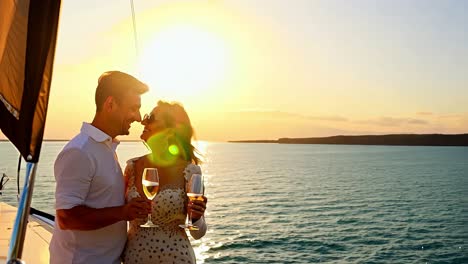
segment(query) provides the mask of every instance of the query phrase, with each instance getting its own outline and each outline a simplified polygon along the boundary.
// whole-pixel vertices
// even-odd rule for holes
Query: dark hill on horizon
[[[350,136],[342,135],[326,137],[294,138],[281,138],[277,140],[251,140],[229,141],[235,143],[268,143],[291,144],[335,144],[358,145],[391,145],[414,146],[468,146],[468,134],[391,134],[386,135],[366,135]]]

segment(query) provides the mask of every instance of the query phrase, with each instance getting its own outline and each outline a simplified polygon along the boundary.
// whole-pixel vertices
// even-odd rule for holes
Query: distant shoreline
[[[466,134],[398,134],[376,135],[342,135],[326,137],[293,138],[280,138],[276,140],[267,140],[263,139],[253,140],[231,140],[226,142],[231,143],[264,143],[287,144],[322,144],[345,145],[378,145],[401,146],[468,146],[468,133]],[[68,142],[70,139],[44,139],[43,142]],[[142,142],[139,140],[121,140],[121,142]],[[9,139],[0,139],[0,142],[9,142]]]
[[[245,140],[227,141],[231,143],[266,143],[289,144],[324,144],[347,145],[379,145],[402,146],[468,146],[468,134],[389,134],[387,135],[369,135],[347,136],[344,135],[325,137],[295,138],[281,138],[277,140]]]

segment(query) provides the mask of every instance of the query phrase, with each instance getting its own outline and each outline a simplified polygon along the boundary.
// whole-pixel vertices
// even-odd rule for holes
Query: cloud
[[[439,115],[438,117],[444,119],[464,119],[468,118],[468,115],[467,114],[463,115],[465,114],[447,114],[443,115]]]
[[[234,114],[247,115],[252,118],[257,118],[280,119],[294,119],[311,120],[326,121],[341,122],[345,122],[349,120],[345,117],[337,116],[316,116],[304,115],[293,113],[274,110],[267,110],[251,109],[247,109],[249,110],[244,110],[236,112],[230,112],[230,114]]]
[[[312,137],[320,137],[340,135],[361,135],[415,133],[420,134],[441,133],[448,134],[468,132],[468,114],[446,114],[443,119],[439,114],[428,115],[423,117],[414,113],[403,116],[376,116],[365,119],[355,119],[338,116],[323,116],[305,115],[268,109],[247,109],[249,110],[227,112],[219,111],[204,115],[202,119],[197,119],[196,126],[199,139],[213,140],[218,141],[256,139],[268,139],[272,140],[285,137],[295,138]]]
[[[222,112],[210,113],[209,119],[205,115],[203,119],[196,120],[197,135],[202,139],[206,139],[219,141],[228,140],[263,139],[276,139],[284,137],[314,137],[331,136],[339,134],[355,134],[354,130],[349,130],[343,121],[348,119],[337,116],[320,116],[304,115],[288,112],[274,110],[256,109],[250,109],[241,111]]]
[[[379,117],[381,118],[367,120],[355,121],[356,123],[363,124],[377,125],[379,126],[392,127],[411,124],[414,125],[425,125],[429,124],[426,120],[411,118],[404,118],[384,117]]]
[[[411,118],[407,120],[407,123],[411,124],[422,125],[426,125],[430,123],[424,120],[418,119],[413,119]]]
[[[431,116],[435,114],[431,112],[419,112],[415,114],[425,116]]]
[[[348,119],[343,117],[337,116],[307,116],[304,118],[311,120],[331,121],[341,122],[345,122],[349,120]]]

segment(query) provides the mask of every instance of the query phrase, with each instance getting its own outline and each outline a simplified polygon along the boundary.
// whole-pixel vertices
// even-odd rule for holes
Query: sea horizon
[[[221,143],[276,143],[299,144],[319,144],[354,145],[378,145],[389,146],[395,144],[375,143],[376,144],[370,143],[365,144],[353,143],[343,143],[337,142],[329,143],[323,142],[315,143],[311,143],[301,142],[301,140],[315,139],[318,140],[327,139],[331,139],[339,137],[347,138],[370,137],[382,138],[389,136],[448,136],[452,137],[457,136],[468,136],[468,132],[466,133],[391,133],[369,134],[354,134],[350,135],[342,134],[338,134],[334,135],[317,137],[318,136],[300,137],[282,137],[275,139],[258,139],[216,140],[212,140],[200,139],[195,141]],[[59,142],[68,141],[72,138],[67,139],[53,138],[47,138],[42,141],[54,141]],[[121,139],[118,137],[121,142],[141,142],[141,139]],[[438,146],[436,145],[419,145],[397,144],[404,146]],[[8,142],[11,141],[7,138],[0,138],[0,142]],[[465,145],[445,145],[448,146],[464,146],[468,145],[468,142],[464,142]],[[287,140],[289,142],[284,142]]]

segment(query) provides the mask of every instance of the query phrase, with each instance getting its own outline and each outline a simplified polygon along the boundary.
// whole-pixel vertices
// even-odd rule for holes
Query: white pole
[[[25,235],[26,235],[26,229],[28,222],[29,213],[31,200],[33,192],[37,164],[35,163],[28,162],[26,169],[26,175],[23,189],[21,193],[21,198],[19,202],[18,209],[15,221],[13,228],[7,260],[7,264],[26,263],[20,260],[22,253]]]

